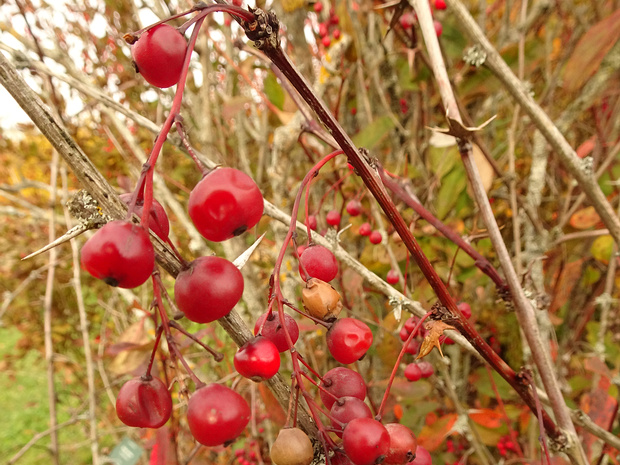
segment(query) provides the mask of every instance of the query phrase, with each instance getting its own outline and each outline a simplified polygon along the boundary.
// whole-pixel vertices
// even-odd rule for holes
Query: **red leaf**
[[[564,89],[568,92],[575,92],[596,72],[604,58],[614,45],[620,38],[620,10],[617,10],[609,16],[596,24],[589,29],[580,40],[577,45],[564,70]]]
[[[468,415],[474,422],[484,427],[491,429],[496,429],[501,427],[505,422],[505,418],[503,414],[498,411],[493,409],[484,408],[470,411]]]
[[[442,445],[446,437],[450,434],[458,416],[457,414],[448,414],[441,417],[430,426],[425,425],[418,436],[418,444],[421,445],[430,452],[435,450]]]

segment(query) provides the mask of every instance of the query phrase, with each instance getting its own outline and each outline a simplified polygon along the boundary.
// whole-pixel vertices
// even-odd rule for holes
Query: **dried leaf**
[[[425,324],[426,334],[421,345],[420,351],[415,360],[422,358],[430,353],[435,346],[437,348],[443,358],[443,355],[439,340],[445,330],[456,330],[456,328],[441,321],[432,321]]]
[[[452,431],[452,429],[458,418],[458,414],[451,413],[441,417],[430,425],[425,425],[418,436],[418,444],[421,445],[430,452],[435,450],[444,443],[445,439]]]
[[[476,127],[467,127],[458,121],[454,119],[447,116],[448,128],[429,128],[431,130],[451,135],[459,139],[464,139],[469,140],[474,132],[479,131],[489,124],[489,123],[495,119],[497,115],[495,115],[480,125]]]

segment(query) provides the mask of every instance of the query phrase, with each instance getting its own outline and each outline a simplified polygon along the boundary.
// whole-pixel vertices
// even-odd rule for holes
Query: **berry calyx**
[[[170,227],[168,217],[162,205],[155,199],[153,199],[149,218],[149,228],[164,241],[168,238]],[[134,210],[135,214],[141,217],[143,209],[143,200],[138,199]],[[125,204],[129,205],[132,195],[131,193],[122,193],[119,197]]]
[[[249,422],[251,411],[247,402],[240,394],[221,384],[209,384],[197,390],[189,400],[187,412],[187,420],[191,434],[199,443],[210,447],[229,443],[239,436]]]
[[[417,381],[422,378],[422,373],[417,363],[412,363],[408,365],[407,366],[404,372],[405,376],[409,381],[413,382]]]
[[[257,335],[260,329],[260,335],[271,341],[276,347],[279,353],[289,350],[284,329],[280,321],[279,315],[276,311],[271,313],[267,312],[259,317],[255,323],[254,334]],[[291,339],[292,343],[295,344],[299,336],[299,328],[295,320],[289,315],[285,313],[284,316],[284,323]]]
[[[336,210],[331,210],[327,213],[326,217],[326,221],[329,225],[333,226],[337,226],[339,225],[341,220],[341,216],[339,212]]]
[[[390,436],[390,445],[389,450],[383,463],[385,465],[403,465],[412,461],[416,457],[417,442],[416,437],[409,428],[401,424],[395,423],[391,423],[384,425]]]
[[[274,344],[268,339],[262,336],[258,336],[251,339],[238,349],[234,357],[234,365],[236,370],[243,376],[257,382],[270,378],[276,374],[280,367],[280,358],[278,350]]]
[[[354,217],[360,215],[362,210],[362,205],[360,201],[356,199],[353,199],[348,202],[346,206],[346,210],[349,215]]]
[[[373,230],[369,235],[369,239],[371,243],[376,245],[381,243],[383,239],[383,237],[380,231],[376,230]]]
[[[162,88],[168,88],[178,83],[182,72],[187,46],[187,41],[177,29],[167,24],[160,24],[143,33],[131,47],[131,52],[137,71],[152,85]]]
[[[229,168],[218,168],[208,173],[194,188],[190,194],[188,206],[189,214],[197,230],[209,241],[220,242],[241,234],[256,225],[262,217],[263,211],[263,197],[258,187],[251,177],[237,169]]]
[[[366,222],[367,223],[363,223],[359,228],[359,234],[363,236],[370,236],[371,232],[372,234],[372,229],[370,223]]]
[[[303,251],[300,257],[301,264],[310,277],[319,279],[326,282],[333,280],[338,275],[338,263],[333,253],[328,249],[319,245],[311,245]]]
[[[393,269],[389,270],[386,276],[386,282],[393,285],[398,283],[399,281],[399,275],[397,270]]]
[[[95,233],[83,246],[81,252],[81,266],[94,277],[103,280],[109,285],[124,288],[133,288],[142,284],[151,276],[155,262],[154,250],[149,238],[148,232],[140,226],[124,220],[116,220],[108,223]]]
[[[328,349],[332,356],[339,362],[345,364],[353,363],[363,357],[372,344],[373,336],[369,327],[362,321],[352,318],[342,318],[333,324],[326,334],[326,338]]]
[[[366,385],[360,374],[346,367],[337,367],[330,370],[324,375],[320,386],[324,388],[318,391],[323,403],[327,409],[331,409],[338,398],[349,396],[355,397],[363,401],[366,397],[367,389]]]
[[[390,437],[388,432],[384,426],[377,420],[369,418],[357,418],[350,421],[344,429],[342,444],[346,454],[353,463],[357,465],[374,465],[382,462],[389,450],[390,442]]]
[[[309,465],[312,461],[314,457],[314,452],[312,444],[307,435],[301,430],[297,428],[283,428],[279,433],[271,448],[270,455],[272,462],[276,465]]]
[[[228,314],[233,307],[237,304],[243,294],[244,284],[243,276],[234,264],[227,260],[216,256],[198,257],[190,263],[187,268],[181,271],[176,278],[174,289],[176,304],[189,320],[199,323],[208,323],[216,320]]]
[[[307,313],[313,317],[327,321],[335,319],[341,311],[343,306],[340,294],[329,284],[317,278],[310,278],[302,290],[302,303]]]
[[[151,376],[145,376],[140,378],[131,380],[127,382],[121,387],[116,402],[116,410],[118,418],[125,424],[132,427],[154,428],[158,428],[164,425],[170,417],[172,410],[172,398],[165,384],[160,380]]]

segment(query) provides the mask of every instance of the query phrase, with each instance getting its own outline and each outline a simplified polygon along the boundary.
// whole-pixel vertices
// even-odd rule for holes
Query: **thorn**
[[[89,229],[92,229],[81,223],[72,228],[68,231],[62,236],[58,238],[49,244],[21,259],[22,261],[36,256],[45,252],[80,235]]]
[[[264,237],[266,233],[263,233],[251,246],[232,262],[240,270],[246,263],[251,255],[258,246]]]

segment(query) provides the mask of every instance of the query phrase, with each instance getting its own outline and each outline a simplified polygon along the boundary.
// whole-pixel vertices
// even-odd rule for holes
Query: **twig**
[[[555,151],[565,167],[577,181],[584,192],[609,230],[616,243],[620,245],[620,221],[602,191],[589,171],[584,168],[582,161],[549,117],[534,100],[524,87],[522,82],[517,78],[492,45],[460,0],[446,0],[448,6],[472,41],[479,45],[486,54],[485,64],[504,85],[513,97],[530,117],[532,121]]]
[[[517,318],[526,338],[551,403],[558,425],[568,437],[567,446],[574,463],[585,464],[587,460],[579,441],[557,381],[554,368],[548,355],[547,349],[542,342],[533,309],[523,290],[496,222],[476,165],[473,160],[470,141],[459,138],[459,148],[465,169],[477,203],[510,288]],[[452,91],[434,27],[429,4],[424,0],[411,0],[417,14],[442,100],[449,116],[452,120],[461,123],[460,114]],[[467,14],[467,19],[473,24],[469,27],[479,29],[473,19],[461,4],[457,0],[452,0],[448,2],[452,8],[458,4]],[[556,431],[550,431],[545,427],[553,438],[561,442],[561,435]],[[617,236],[620,240],[620,224]],[[524,107],[526,102],[520,102]]]

